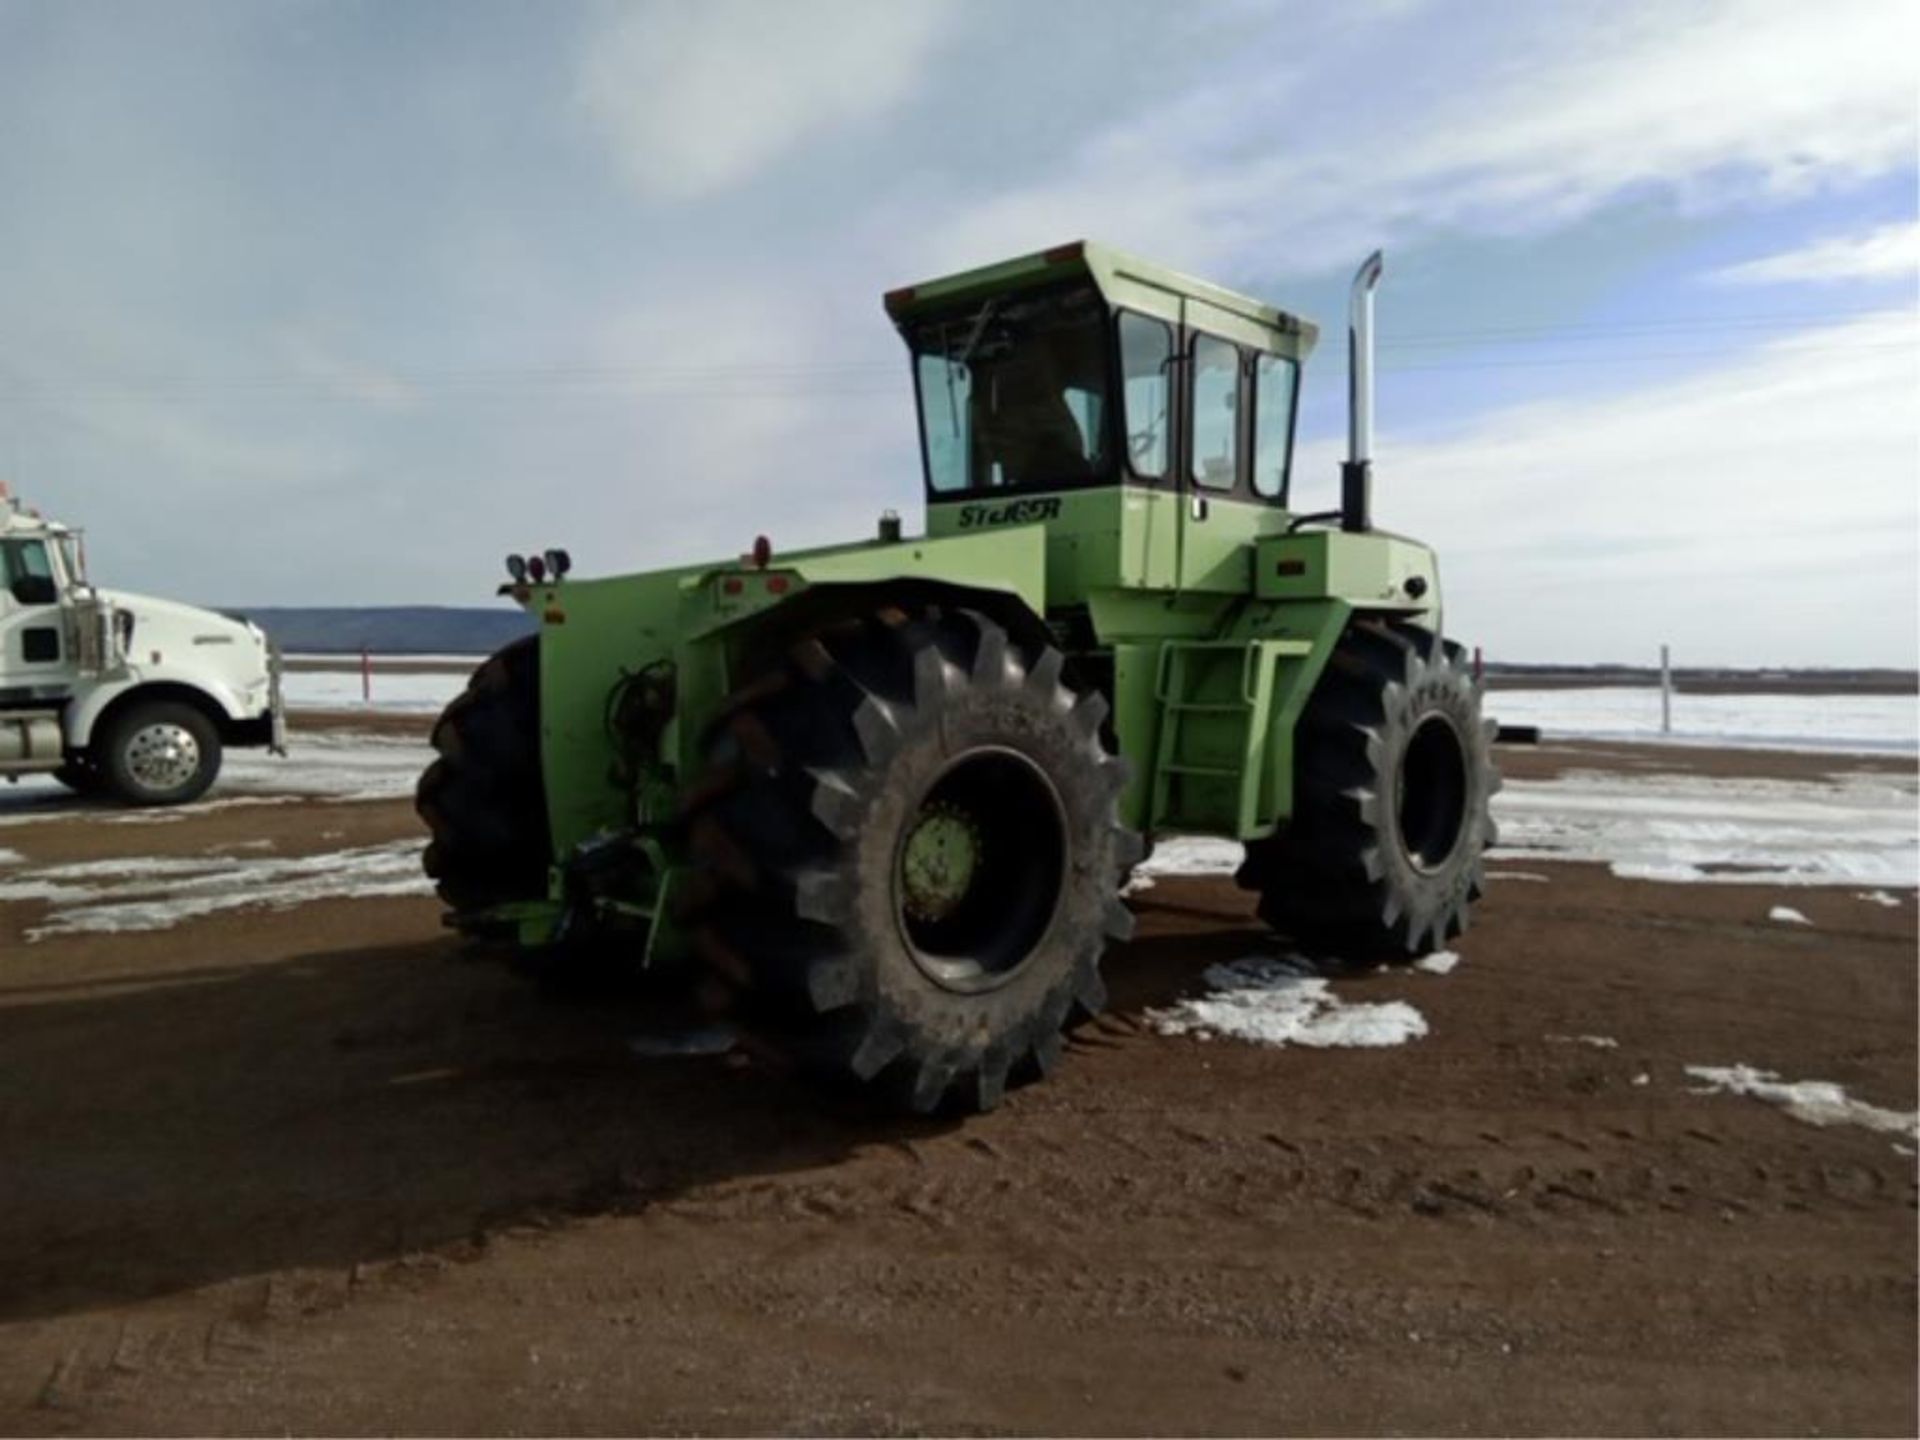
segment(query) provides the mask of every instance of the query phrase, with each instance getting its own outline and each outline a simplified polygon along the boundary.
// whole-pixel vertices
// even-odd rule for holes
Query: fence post
[[[1661,726],[1661,733],[1668,736],[1671,732],[1671,711],[1672,689],[1669,647],[1663,643],[1660,648],[1660,680],[1662,721]]]
[[[371,704],[371,670],[370,651],[368,647],[363,646],[361,657],[361,672],[363,695],[363,703]]]

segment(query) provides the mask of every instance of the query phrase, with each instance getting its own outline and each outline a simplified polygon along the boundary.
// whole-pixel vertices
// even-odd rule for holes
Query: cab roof
[[[4,485],[0,485],[0,534],[11,533],[53,535],[71,534],[69,527],[47,519],[37,511],[30,509],[20,500],[9,493]]]
[[[1097,243],[1082,240],[888,292],[883,303],[891,319],[904,330],[920,317],[995,294],[1055,283],[1079,275],[1091,279],[1109,305],[1192,326],[1265,351],[1300,359],[1313,348],[1319,333],[1315,325],[1265,303]]]

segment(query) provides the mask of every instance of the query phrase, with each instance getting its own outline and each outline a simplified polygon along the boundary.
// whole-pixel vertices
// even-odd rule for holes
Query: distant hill
[[[496,609],[423,606],[330,608],[278,607],[239,608],[230,612],[244,615],[265,629],[285,653],[358,653],[363,649],[386,655],[425,654],[477,655],[489,653],[535,629],[534,621],[520,609],[504,605]]]

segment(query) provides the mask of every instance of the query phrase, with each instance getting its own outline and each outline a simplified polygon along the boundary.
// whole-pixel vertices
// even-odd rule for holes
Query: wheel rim
[[[948,919],[964,900],[978,873],[983,851],[980,834],[971,814],[950,802],[940,801],[923,805],[908,833],[902,852],[901,867],[902,906],[908,915],[919,921],[936,922]]]
[[[1400,767],[1396,787],[1396,812],[1400,841],[1411,864],[1428,873],[1442,868],[1459,847],[1466,820],[1467,758],[1459,731],[1445,715],[1431,714],[1420,721],[1409,740]]]
[[[192,732],[177,724],[164,722],[146,725],[135,731],[128,741],[125,756],[127,773],[143,789],[155,792],[169,791],[185,785],[197,774],[201,761],[201,748]]]
[[[1056,789],[1036,764],[1016,751],[996,748],[975,751],[954,760],[927,791],[902,832],[894,870],[894,901],[899,928],[919,969],[945,988],[966,992],[992,990],[1010,982],[1036,951],[1051,926],[1064,889],[1067,848],[1065,815]]]

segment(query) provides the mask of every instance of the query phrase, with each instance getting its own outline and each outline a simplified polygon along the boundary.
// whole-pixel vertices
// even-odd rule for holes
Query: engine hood
[[[146,622],[163,627],[189,641],[202,636],[230,641],[260,636],[261,632],[249,622],[241,621],[215,611],[162,598],[103,588],[97,593],[117,609],[132,615],[137,623]]]

